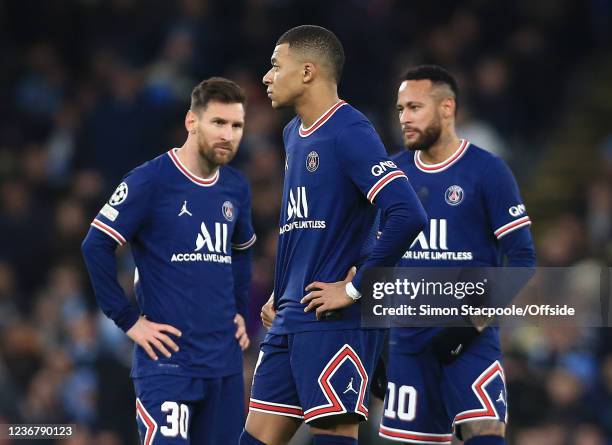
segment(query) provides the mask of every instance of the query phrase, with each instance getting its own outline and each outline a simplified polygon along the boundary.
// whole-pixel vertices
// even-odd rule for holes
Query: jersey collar
[[[436,164],[427,164],[421,161],[420,156],[420,151],[416,151],[414,157],[415,164],[418,169],[426,173],[437,173],[443,171],[447,169],[455,163],[465,154],[470,143],[465,139],[461,139],[460,144],[457,150],[448,158],[444,161]]]
[[[343,106],[348,104],[344,100],[340,100],[329,109],[321,116],[310,126],[308,128],[304,128],[302,123],[300,126],[298,132],[301,137],[306,137],[310,135],[327,122],[336,111]]]
[[[199,186],[208,187],[212,186],[218,181],[220,172],[220,167],[210,178],[202,178],[196,175],[189,170],[181,161],[177,155],[176,152],[179,148],[174,148],[167,152],[170,158],[179,171],[191,181]]]

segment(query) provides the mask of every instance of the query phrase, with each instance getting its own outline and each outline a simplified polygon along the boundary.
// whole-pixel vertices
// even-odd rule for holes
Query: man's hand
[[[474,327],[448,327],[443,329],[432,338],[432,346],[434,354],[442,364],[447,365],[452,363],[477,339],[480,334],[480,330]]]
[[[268,330],[269,330],[276,315],[276,312],[273,305],[274,303],[274,293],[272,293],[269,299],[262,307],[260,314],[263,326]]]
[[[169,358],[171,354],[167,347],[175,352],[179,352],[179,348],[173,340],[163,332],[179,337],[183,334],[177,329],[170,325],[157,323],[147,320],[145,316],[141,316],[137,321],[126,333],[131,339],[145,350],[151,359],[158,360],[155,349]]]
[[[235,335],[235,337],[238,341],[242,351],[246,350],[249,346],[250,342],[248,335],[246,331],[246,326],[244,318],[240,314],[236,314],[234,318],[234,323],[236,324],[237,328]]]
[[[318,320],[325,312],[346,307],[354,303],[354,300],[349,297],[346,293],[345,285],[352,280],[356,272],[356,268],[352,267],[343,281],[332,283],[314,282],[309,284],[304,290],[310,291],[300,302],[307,305],[303,312],[309,312],[316,308],[316,315]]]

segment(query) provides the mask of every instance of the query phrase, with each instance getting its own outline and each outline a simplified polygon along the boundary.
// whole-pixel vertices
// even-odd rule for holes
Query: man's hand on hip
[[[331,283],[327,283],[315,281],[307,286],[305,290],[310,292],[301,300],[301,304],[307,304],[303,312],[309,312],[316,309],[316,315],[318,320],[325,312],[343,308],[351,305],[355,302],[346,292],[346,286],[353,278],[356,272],[356,268],[352,267],[343,281]]]
[[[175,352],[179,352],[179,347],[166,333],[179,337],[182,335],[180,331],[171,325],[157,323],[147,320],[145,316],[141,316],[137,321],[126,333],[131,339],[145,350],[151,359],[158,360],[156,349],[167,357],[171,357],[171,353],[168,348]]]

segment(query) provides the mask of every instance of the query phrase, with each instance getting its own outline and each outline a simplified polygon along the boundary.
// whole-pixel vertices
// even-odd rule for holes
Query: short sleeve
[[[151,198],[154,193],[154,175],[150,167],[141,166],[126,175],[90,225],[101,231],[116,241],[119,245],[123,245],[133,237],[147,217]]]
[[[359,122],[349,126],[341,131],[336,140],[336,149],[338,158],[343,169],[371,203],[373,202],[382,189],[394,180],[407,180],[406,176],[388,156],[381,140],[371,124],[364,122]]]
[[[244,189],[243,199],[238,213],[238,217],[232,238],[232,248],[236,250],[246,250],[254,244],[256,240],[256,236],[252,225],[251,212],[251,196],[250,187],[245,182]]]
[[[496,239],[500,239],[506,235],[521,228],[529,226],[531,222],[522,199],[515,179],[509,168],[504,161],[499,158],[495,157],[490,163],[485,172],[484,179],[484,191],[485,203],[491,222]]]

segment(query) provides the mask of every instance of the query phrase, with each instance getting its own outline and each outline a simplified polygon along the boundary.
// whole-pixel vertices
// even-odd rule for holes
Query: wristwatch
[[[348,282],[345,287],[346,294],[354,301],[357,301],[363,295],[353,286],[352,282]]]

